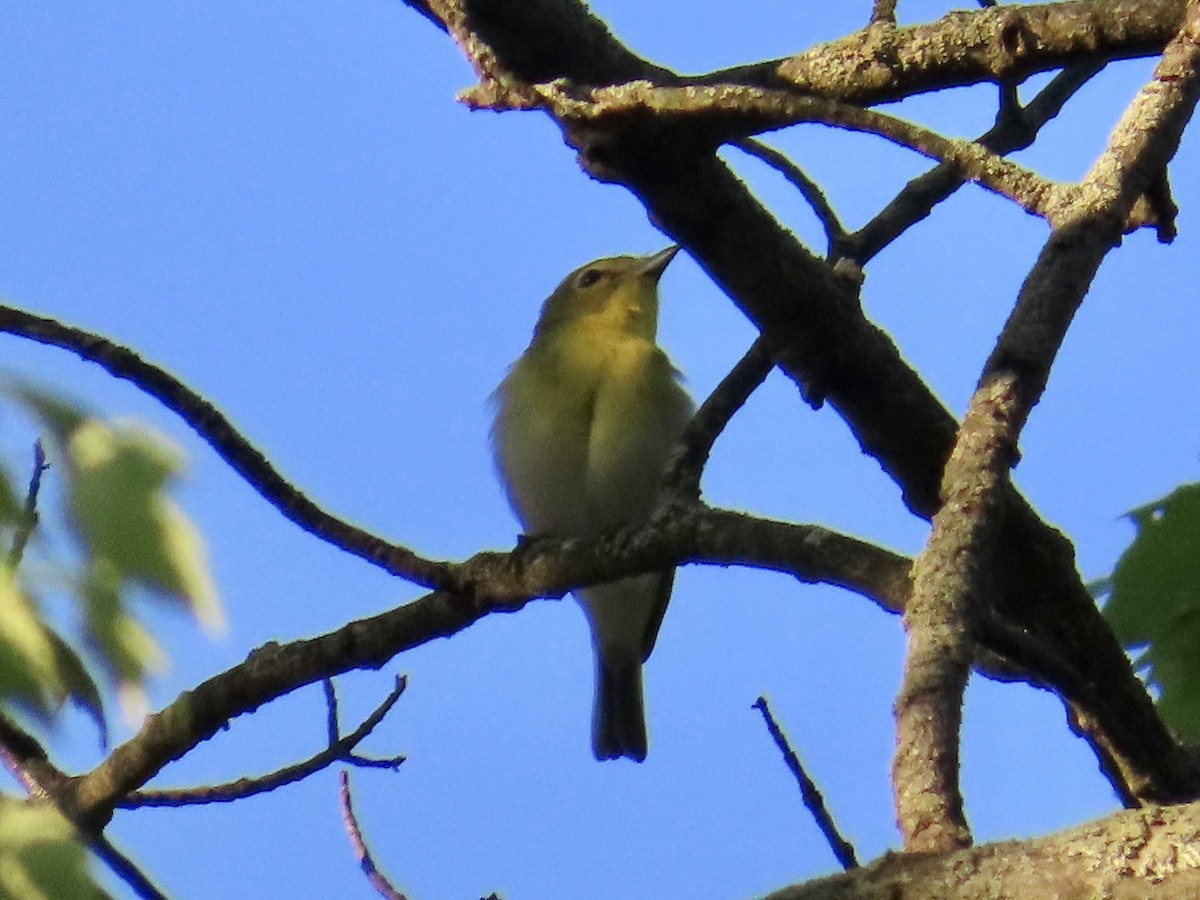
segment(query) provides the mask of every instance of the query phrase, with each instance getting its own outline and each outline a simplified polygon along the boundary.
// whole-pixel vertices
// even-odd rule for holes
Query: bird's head
[[[658,314],[657,286],[663,271],[681,248],[673,246],[647,257],[621,256],[598,259],[578,268],[565,278],[544,303],[534,334],[535,340],[546,337],[566,328],[578,326],[617,330],[653,341],[656,335]]]

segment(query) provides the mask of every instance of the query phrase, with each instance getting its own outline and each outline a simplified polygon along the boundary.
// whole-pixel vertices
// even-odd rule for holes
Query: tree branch
[[[932,900],[967,897],[1001,897],[1034,900],[1093,897],[1127,897],[1142,900],[1167,900],[1200,895],[1200,855],[1192,851],[1200,837],[1200,803],[1179,806],[1153,807],[1135,811],[1125,811],[1053,835],[1025,841],[1004,841],[944,854],[886,854],[868,866],[776,891],[765,900],[888,900],[899,897]]]
[[[285,517],[315,537],[426,588],[452,586],[450,565],[425,559],[405,547],[385,541],[323,510],[282,476],[259,450],[252,446],[213,405],[164,370],[141,359],[137,354],[96,334],[0,304],[0,331],[65,349],[90,362],[96,363],[116,378],[127,380],[174,412],[216,452],[242,478]]]
[[[405,895],[398,891],[379,870],[365,843],[352,805],[348,771],[342,771],[339,776],[340,786],[339,797],[345,826],[357,859],[369,882],[379,895],[388,900],[406,900]]]
[[[267,792],[299,781],[337,762],[365,768],[384,768],[395,770],[405,761],[403,756],[381,759],[365,758],[353,753],[354,748],[373,731],[400,698],[406,687],[406,678],[399,677],[390,693],[353,732],[342,737],[336,725],[337,703],[330,679],[324,679],[328,714],[333,723],[327,747],[308,759],[258,778],[244,778],[228,783],[197,788],[153,791],[137,791],[119,801],[117,806],[124,809],[144,807],[174,807],[232,802]]]
[[[759,159],[779,172],[798,189],[822,225],[827,241],[827,260],[833,262],[838,247],[846,240],[847,235],[839,218],[819,186],[783,154],[755,139],[744,139],[730,143],[740,150]]]
[[[41,439],[34,441],[34,461],[21,518],[8,555],[8,568],[14,571],[19,567],[29,540],[38,522],[37,502],[43,473],[49,468]]]
[[[715,442],[734,414],[741,408],[775,367],[763,340],[759,337],[695,412],[681,439],[681,450],[669,467],[664,483],[667,494],[680,497],[689,501],[698,499],[700,478]]]
[[[1200,0],[1190,0],[1182,31],[1168,44],[1150,82],[1135,96],[1073,201],[1054,218],[1055,229],[1029,275],[981,377],[943,477],[944,504],[935,517],[929,543],[913,566],[913,597],[904,615],[909,638],[904,678],[896,706],[898,743],[892,775],[898,818],[907,851],[946,851],[970,843],[958,785],[958,742],[962,697],[972,655],[972,612],[990,599],[996,540],[1004,510],[1007,472],[1016,461],[1019,435],[1034,405],[1039,401],[1062,340],[1105,255],[1118,243],[1131,209],[1174,154],[1200,93]]]
[[[879,24],[895,26],[896,22],[896,17],[895,12],[897,4],[897,0],[874,0],[870,18],[870,24]]]
[[[887,610],[899,611],[908,595],[908,559],[815,526],[789,525],[697,506],[670,510],[642,529],[621,529],[596,540],[530,540],[509,554],[481,553],[462,565],[461,578],[475,589],[459,595],[437,592],[380,615],[357,621],[322,636],[285,644],[270,643],[251,653],[247,660],[185,692],[164,710],[148,717],[138,734],[112,752],[98,767],[71,782],[73,804],[91,821],[105,822],[115,805],[201,741],[209,739],[232,719],[305,685],[356,669],[378,669],[400,652],[462,630],[489,613],[518,611],[536,597],[560,597],[573,587],[692,562],[732,565],[752,564],[787,573],[806,582],[834,584],[864,593]]]
[[[913,225],[927,217],[935,205],[946,199],[967,181],[960,172],[949,163],[941,163],[907,184],[890,203],[857,232],[844,238],[839,244],[838,251],[862,266]],[[978,143],[1000,156],[1031,146],[1042,127],[1059,114],[1066,101],[1103,68],[1105,62],[1072,65],[1055,76],[1027,106],[1013,110],[1002,103],[995,125],[977,139]]]
[[[626,122],[635,123],[652,114],[656,128],[681,128],[692,132],[698,146],[741,140],[744,136],[797,124],[816,123],[877,136],[947,164],[964,177],[1016,203],[1031,214],[1045,216],[1059,205],[1065,189],[973,142],[946,138],[914,123],[837,100],[751,86],[732,85],[665,87],[643,80],[581,90],[563,79],[539,84],[515,84],[510,80],[501,91],[493,81],[459,95],[472,109],[519,110],[546,108],[561,124],[618,127]]]
[[[973,11],[954,11],[931,23],[901,28],[868,28],[786,59],[703,76],[706,81],[740,76],[745,84],[777,76],[799,92],[866,105],[890,102],[922,92],[986,82],[1019,82],[1032,74],[1074,64],[1157,55],[1180,28],[1185,0],[1118,0],[1101,4],[1086,0],[1068,2],[998,7]]]
[[[929,544],[913,564],[913,594],[903,616],[908,639],[902,684],[895,705],[897,744],[893,765],[893,786],[898,822],[907,852],[943,852],[970,845],[971,838],[958,785],[962,698],[974,653],[974,634],[970,615],[987,600],[995,542],[1001,524],[998,510],[1003,501],[1002,485],[1015,458],[1020,410],[1014,377],[993,379],[974,396],[944,476],[945,503],[934,518]]]
[[[806,771],[772,713],[765,696],[760,696],[752,706],[760,711],[770,735],[783,756],[786,764],[800,788],[803,802],[809,810],[839,863],[845,871],[859,866],[854,848],[841,834],[834,823],[818,788]]]
[[[604,24],[574,0],[531,0],[518,7],[472,0],[405,0],[422,15],[441,24],[463,50],[480,78],[504,91],[520,83],[530,84],[563,78],[577,85],[600,86],[647,78],[656,84],[708,87],[732,85],[778,90],[865,105],[893,102],[919,93],[986,82],[1019,82],[1030,75],[1084,61],[1096,62],[1157,55],[1178,30],[1185,0],[1115,0],[1101,4],[1085,0],[953,12],[932,23],[906,27],[871,27],[792,56],[684,77],[647,62],[615,41]]]

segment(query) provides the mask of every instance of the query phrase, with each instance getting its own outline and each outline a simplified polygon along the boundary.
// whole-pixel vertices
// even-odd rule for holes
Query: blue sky
[[[453,100],[472,74],[452,42],[399,2],[3,4],[0,13],[6,60],[0,87],[0,296],[131,346],[211,399],[293,480],[329,510],[438,559],[511,546],[519,530],[496,484],[487,450],[488,395],[526,344],[541,300],[567,271],[596,256],[657,251],[667,243],[627,192],[587,180],[545,116],[469,112]],[[888,784],[893,700],[903,655],[900,623],[859,597],[749,570],[683,569],[646,680],[651,749],[645,765],[593,762],[588,737],[592,664],[583,617],[573,602],[539,602],[340,681],[347,722],[369,710],[405,672],[410,690],[365,749],[410,757],[399,773],[354,772],[355,805],[379,864],[414,897],[745,897],[836,868],[750,703],[765,692],[863,859],[897,845]],[[1026,431],[1016,481],[1046,519],[1074,537],[1084,577],[1105,575],[1132,534],[1121,513],[1195,477],[1200,444],[1193,265],[1196,141],[1186,139],[1173,173],[1182,236],[1168,249],[1137,233],[1105,263]],[[205,533],[230,629],[211,641],[180,617],[147,612],[173,663],[151,689],[156,708],[266,641],[310,636],[414,598],[420,592],[310,538],[281,519],[176,420],[128,386],[65,354],[2,336],[3,367],[58,387],[108,415],[144,420],[183,446],[191,461],[180,501]],[[863,304],[954,412],[961,412],[1047,227],[1004,201],[973,187],[963,191],[869,265]],[[332,770],[286,790],[226,807],[119,813],[110,832],[173,897],[370,896],[342,830]],[[720,438],[703,487],[713,504],[835,528],[910,554],[918,551],[927,531],[829,408],[813,413],[776,373]],[[1112,811],[1114,799],[1054,698],[1027,688],[972,680],[966,707],[963,787],[978,840],[1045,832]],[[591,5],[635,51],[688,73],[787,54],[861,26],[871,5],[607,0]],[[309,688],[241,720],[161,775],[160,785],[191,785],[264,772],[317,750],[325,728],[319,688]],[[928,163],[880,140],[812,125],[770,137],[823,185],[848,226],[860,225]],[[664,276],[661,340],[701,398],[751,343],[751,327],[684,254]],[[1112,67],[1019,160],[1057,179],[1079,178],[1151,66],[1137,60]],[[919,98],[892,110],[955,135],[974,136],[990,125],[995,90],[981,88]],[[824,242],[799,196],[762,165],[730,149],[723,154],[798,237],[816,249]],[[66,767],[90,768],[100,755],[83,719],[68,719],[53,745]],[[29,436],[13,424],[0,437],[11,470],[25,471]],[[912,0],[899,5],[909,22],[940,16],[948,5]]]

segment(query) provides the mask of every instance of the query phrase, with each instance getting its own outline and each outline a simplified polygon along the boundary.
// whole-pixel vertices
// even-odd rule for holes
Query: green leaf
[[[126,611],[117,574],[111,566],[98,562],[79,591],[85,602],[86,627],[89,642],[121,691],[122,703],[127,710],[141,708],[141,685],[147,673],[160,672],[165,668],[165,656],[146,630]]]
[[[0,567],[0,697],[5,703],[16,702],[32,713],[44,719],[56,712],[68,692],[58,667],[54,644],[36,608],[14,583],[8,570]]]
[[[1166,721],[1186,736],[1200,740],[1200,483],[1180,486],[1167,497],[1130,512],[1137,529],[1135,540],[1121,557],[1111,576],[1092,585],[1094,593],[1109,596],[1103,612],[1123,646],[1138,654],[1135,663],[1160,690],[1159,708]]]
[[[149,432],[127,428],[113,428],[94,419],[85,421],[71,434],[67,446],[72,481],[68,503],[69,515],[82,544],[87,548],[94,563],[112,567],[120,584],[130,581],[153,590],[162,598],[186,603],[202,622],[216,624],[220,622],[219,604],[209,575],[199,534],[164,492],[168,483],[177,473],[182,462],[173,447]]]
[[[43,720],[48,719],[68,697],[92,716],[103,736],[107,732],[100,691],[77,653],[45,623],[37,607],[17,586],[6,567],[0,566],[0,700],[7,704],[14,702]]]
[[[47,628],[47,633],[52,645],[57,668],[62,682],[65,686],[69,696],[76,706],[89,715],[99,731],[101,745],[106,747],[108,743],[108,727],[101,693],[95,681],[88,670],[84,661],[71,645],[52,630]]]
[[[183,607],[209,628],[219,628],[223,619],[199,532],[167,494],[182,466],[182,456],[169,442],[141,427],[103,424],[80,406],[25,380],[0,376],[0,393],[26,412],[49,440],[63,499],[63,516],[76,543],[80,563],[71,563],[65,579],[59,568],[53,586],[68,584],[79,601],[84,638],[92,657],[116,686],[127,711],[144,704],[143,684],[148,673],[165,668],[163,652],[133,614],[132,599],[139,596]],[[81,655],[43,622],[40,611],[8,574],[10,582],[0,588],[0,702],[16,702],[45,721],[69,696],[105,729],[101,695]],[[0,476],[0,524],[15,532],[25,505]],[[20,573],[35,588],[48,582],[45,567],[31,576],[28,565]]]
[[[76,839],[71,826],[54,808],[44,805],[4,798],[0,800],[0,898],[6,900],[54,900],[77,897],[81,900],[100,900],[109,896],[96,884],[88,870],[86,852]]]

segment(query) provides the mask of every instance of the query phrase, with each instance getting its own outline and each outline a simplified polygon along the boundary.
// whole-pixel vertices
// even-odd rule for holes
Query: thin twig
[[[38,522],[37,503],[43,473],[49,468],[41,438],[34,441],[34,462],[21,519],[18,526],[8,558],[8,568],[14,572],[19,566],[28,542]]]
[[[129,381],[182,418],[213,450],[269,503],[293,523],[319,539],[426,588],[454,588],[451,565],[423,558],[405,547],[387,542],[325,511],[282,476],[259,450],[252,446],[213,405],[164,370],[141,359],[137,354],[96,334],[0,304],[0,331],[68,350],[88,361],[96,363],[115,377]]]
[[[946,199],[967,182],[961,171],[947,163],[941,163],[908,183],[885,207],[860,229],[842,240],[839,251],[862,266],[916,223],[929,216],[934,206]],[[1104,68],[1104,62],[1069,66],[1053,78],[1024,109],[1014,108],[1007,100],[1008,92],[1003,90],[1000,112],[993,127],[977,139],[977,143],[1001,155],[1024,149],[1031,145],[1044,125],[1058,115],[1064,105],[1079,89]]]
[[[324,680],[329,717],[335,723],[329,747],[304,761],[257,778],[245,778],[219,785],[187,789],[134,792],[117,804],[122,808],[131,809],[141,807],[173,807],[232,802],[267,792],[298,781],[338,761],[362,768],[383,768],[395,770],[406,760],[402,755],[383,759],[364,757],[352,752],[353,748],[374,730],[399,699],[406,686],[406,678],[398,677],[394,688],[380,705],[350,734],[343,737],[338,736],[336,722],[336,699],[329,679]]]
[[[681,440],[682,450],[670,465],[666,481],[668,491],[692,499],[699,497],[699,483],[713,446],[733,415],[745,404],[750,396],[763,382],[775,366],[764,339],[760,336],[696,411],[688,425]]]
[[[780,152],[756,139],[749,138],[731,142],[731,145],[759,159],[779,172],[798,189],[821,223],[827,238],[827,258],[832,258],[836,249],[846,237],[846,232],[839,218],[821,189],[802,169]]]
[[[843,870],[850,870],[858,867],[855,849],[839,832],[824,802],[823,796],[803,767],[797,755],[772,714],[765,696],[759,696],[752,707],[760,711],[770,734],[799,786],[804,804],[810,811]]]
[[[897,0],[874,0],[872,11],[870,17],[870,24],[883,24],[895,26],[896,22],[896,17],[895,12],[897,4]]]
[[[330,746],[336,743],[339,739],[340,732],[339,713],[339,705],[334,684],[330,677],[322,680],[322,686],[326,703],[326,718],[327,740]]]
[[[381,896],[389,900],[406,900],[405,895],[398,891],[378,869],[363,839],[352,805],[349,782],[349,773],[344,770],[340,774],[340,802],[345,826],[356,856],[369,882]]]
[[[875,135],[936,160],[952,165],[962,176],[1016,203],[1028,213],[1046,218],[1059,204],[1066,188],[992,152],[977,142],[948,138],[921,126],[875,110],[838,100],[785,90],[732,84],[712,86],[661,86],[645,80],[595,88],[582,93],[559,80],[539,84],[514,86],[508,91],[497,91],[494,84],[461,95],[473,109],[503,110],[545,108],[560,122],[587,123],[617,122],[651,115],[664,127],[674,123],[707,131],[714,140],[729,142],[766,131],[803,123],[818,123],[850,131]]]
[[[129,857],[117,849],[103,834],[88,840],[89,847],[115,874],[131,888],[136,895],[143,900],[167,900],[167,895],[156,886]]]

